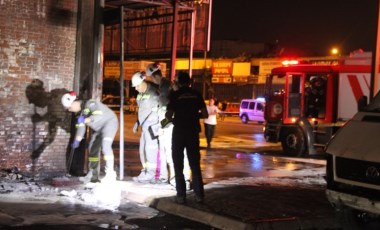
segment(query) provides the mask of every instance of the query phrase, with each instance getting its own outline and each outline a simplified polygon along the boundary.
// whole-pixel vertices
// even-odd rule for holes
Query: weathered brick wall
[[[17,167],[26,173],[36,173],[36,175],[45,176],[65,172],[67,148],[69,137],[70,114],[64,111],[60,103],[60,97],[65,91],[73,88],[75,57],[77,13],[77,0],[0,0],[0,120],[0,169],[7,169],[13,167]]]

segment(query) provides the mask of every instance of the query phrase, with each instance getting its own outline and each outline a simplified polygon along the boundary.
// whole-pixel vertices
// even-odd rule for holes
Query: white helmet
[[[62,96],[61,101],[62,105],[66,108],[69,108],[73,102],[77,99],[76,93],[74,91],[70,91],[72,92],[67,93]]]
[[[144,72],[139,71],[137,72],[132,75],[132,80],[131,78],[132,83],[132,87],[135,87],[139,85],[143,82],[146,77]]]
[[[158,70],[160,70],[160,64],[157,62],[149,64],[146,68],[146,74],[147,76],[151,76],[152,74]]]

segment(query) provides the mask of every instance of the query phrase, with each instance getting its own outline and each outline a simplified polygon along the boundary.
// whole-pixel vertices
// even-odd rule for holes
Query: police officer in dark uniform
[[[204,192],[203,181],[201,173],[200,164],[199,134],[201,130],[199,119],[208,117],[207,109],[203,98],[199,92],[191,88],[190,87],[190,75],[184,72],[180,72],[177,79],[177,82],[179,89],[171,93],[169,97],[169,103],[167,107],[166,118],[170,120],[173,119],[174,129],[173,127],[172,144],[172,154],[174,165],[177,196],[177,203],[186,203],[186,186],[183,172],[184,162],[184,149],[186,148],[190,167],[192,172],[192,177],[193,187],[196,197],[197,202],[202,203],[204,198]]]

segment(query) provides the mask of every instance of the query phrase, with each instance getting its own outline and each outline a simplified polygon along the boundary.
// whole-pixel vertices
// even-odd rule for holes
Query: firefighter
[[[159,140],[159,150],[160,157],[159,180],[156,182],[165,182],[169,181],[170,184],[175,187],[175,175],[173,162],[172,157],[172,140],[173,124],[165,119],[165,114],[167,110],[167,105],[169,101],[169,94],[172,88],[170,80],[164,77],[161,70],[161,66],[157,62],[148,65],[146,69],[146,74],[150,81],[158,85],[159,89],[159,108],[158,113],[159,119],[163,126],[160,131]],[[185,177],[187,190],[191,189],[190,188],[190,176],[191,172],[186,153],[185,152],[184,169],[184,175]]]
[[[325,100],[326,84],[325,86],[326,79],[321,76],[312,76],[309,83],[305,86],[305,92],[307,107],[306,105],[307,110],[305,115],[308,116],[316,118],[324,118],[325,114]]]
[[[77,130],[72,144],[72,148],[78,148],[81,141],[85,133],[86,126],[90,127],[93,131],[89,145],[89,171],[86,176],[79,179],[84,182],[99,182],[100,166],[100,150],[102,150],[105,162],[105,176],[102,180],[102,182],[109,182],[116,181],[116,173],[114,170],[114,156],[112,148],[112,144],[116,133],[118,129],[118,120],[116,114],[104,104],[95,100],[88,100],[86,101],[78,100],[74,91],[64,94],[61,99],[62,105],[71,112],[78,114],[77,122],[76,126]]]
[[[139,152],[141,164],[143,168],[141,172],[138,176],[133,178],[134,181],[144,183],[149,183],[156,180],[156,171],[158,167],[158,151],[159,147],[158,142],[158,129],[160,125],[158,117],[158,92],[157,87],[150,82],[145,81],[146,76],[144,72],[136,72],[131,78],[132,85],[139,93],[136,99],[138,109],[137,116],[138,118],[133,128],[133,132],[136,133],[140,125],[141,129],[141,132]]]

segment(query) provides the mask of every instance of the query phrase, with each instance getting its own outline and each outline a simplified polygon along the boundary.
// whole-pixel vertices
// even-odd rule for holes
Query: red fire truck
[[[343,58],[339,60],[339,64],[303,64],[287,65],[282,67],[274,68],[271,73],[267,78],[266,87],[265,129],[264,134],[266,141],[271,142],[281,142],[285,155],[299,156],[316,154],[319,149],[323,149],[327,143],[337,130],[341,127],[357,112],[359,107],[366,104],[370,93],[371,57],[371,53],[365,52],[353,53],[350,57]]]

